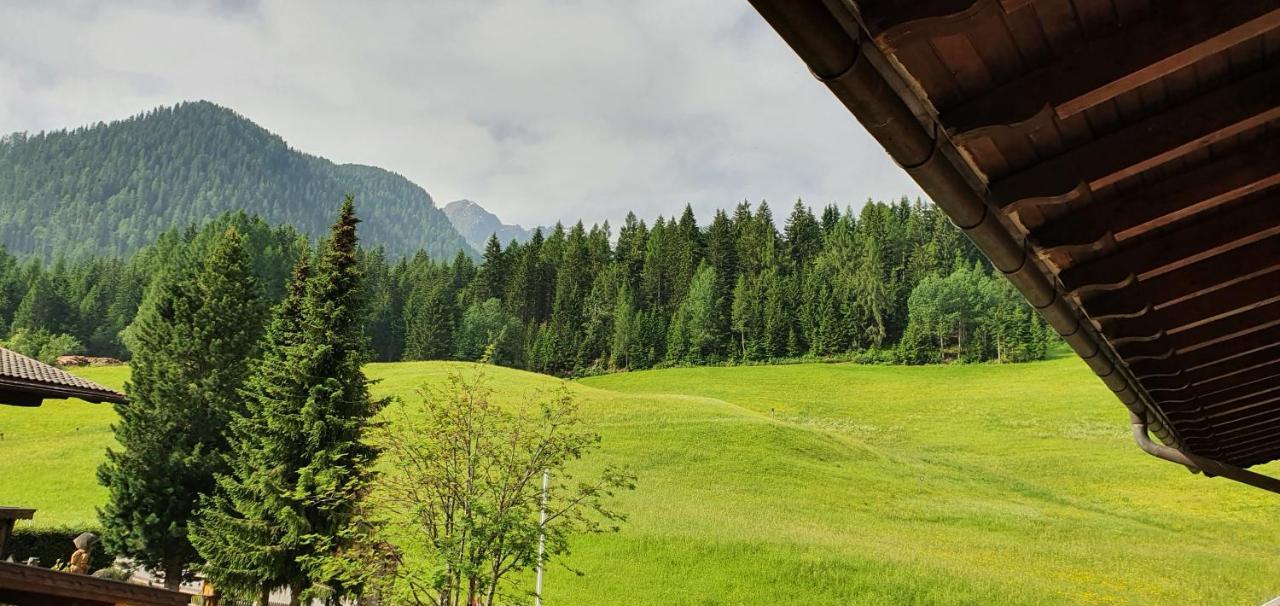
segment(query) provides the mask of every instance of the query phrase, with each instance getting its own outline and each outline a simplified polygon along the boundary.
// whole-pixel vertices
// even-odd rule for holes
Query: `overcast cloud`
[[[711,209],[766,198],[779,214],[798,197],[818,205],[922,195],[744,0],[439,0],[420,2],[285,2],[5,1],[0,9],[0,128],[2,132],[54,129],[120,118],[183,100],[207,99],[232,108],[284,138],[295,148],[337,161],[375,165],[404,174],[431,193],[439,205],[465,196],[511,221],[530,225],[577,219],[614,221],[633,208],[646,217],[677,212],[688,201],[705,221]]]

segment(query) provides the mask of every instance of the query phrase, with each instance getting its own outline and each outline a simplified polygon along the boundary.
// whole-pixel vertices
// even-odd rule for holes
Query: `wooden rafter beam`
[[[1178,402],[1162,404],[1165,412],[1171,419],[1183,424],[1179,428],[1189,425],[1193,426],[1202,418],[1204,428],[1213,429],[1220,423],[1236,420],[1250,414],[1254,414],[1267,410],[1274,410],[1274,406],[1269,403],[1280,397],[1280,376],[1232,389],[1215,397],[1197,398],[1185,403]]]
[[[1221,460],[1234,460],[1238,458],[1241,452],[1248,452],[1261,447],[1272,448],[1280,444],[1280,442],[1268,443],[1257,438],[1261,436],[1267,436],[1275,441],[1277,426],[1268,420],[1262,420],[1257,429],[1219,433],[1214,432],[1199,438],[1189,439],[1185,446],[1191,451],[1199,455]]]
[[[1198,0],[1166,0],[1152,11],[1151,18],[1123,28],[1104,38],[1085,42],[1074,52],[1045,67],[967,101],[954,109],[942,111],[942,123],[955,135],[962,137],[988,127],[1025,123],[1047,107],[1058,119],[1064,119],[1149,83],[1209,56],[1280,27],[1280,10],[1273,0],[1237,0],[1223,3]]]
[[[1176,303],[1157,308],[1132,318],[1120,318],[1102,322],[1103,332],[1112,343],[1120,344],[1130,339],[1137,340],[1148,340],[1162,333],[1173,333],[1182,328],[1220,316],[1238,313],[1246,313],[1264,303],[1280,298],[1280,277],[1274,272],[1269,272],[1230,285],[1200,296],[1184,299]]]
[[[1217,438],[1232,436],[1232,442],[1244,439],[1245,436],[1256,436],[1265,432],[1259,431],[1259,425],[1266,429],[1269,424],[1280,420],[1279,411],[1280,394],[1273,392],[1249,398],[1245,407],[1243,407],[1232,416],[1218,414],[1215,418],[1211,429]],[[1280,441],[1280,434],[1270,430],[1271,437]],[[1201,434],[1196,437],[1203,439],[1205,431],[1201,429]],[[1239,403],[1245,403],[1244,399]]]
[[[1156,183],[1121,199],[1092,203],[1037,228],[1031,235],[1037,246],[1045,249],[1093,244],[1109,236],[1121,241],[1138,229],[1158,226],[1181,217],[1223,204],[1280,184],[1280,162],[1258,161],[1267,158],[1280,158],[1280,138],[1272,138],[1256,144],[1243,147],[1223,158]]]
[[[1274,444],[1269,444],[1262,447],[1246,450],[1241,450],[1241,452],[1232,454],[1232,460],[1236,465],[1243,468],[1258,464],[1275,460],[1280,452],[1280,445]]]
[[[1270,446],[1264,450],[1260,449],[1256,454],[1246,457],[1233,455],[1230,463],[1241,468],[1248,468],[1252,466],[1265,463],[1276,459],[1279,451],[1280,453],[1280,447]]]
[[[1232,399],[1236,396],[1249,396],[1255,393],[1250,386],[1254,386],[1260,382],[1280,379],[1276,363],[1260,366],[1224,377],[1220,380],[1188,386],[1181,390],[1157,392],[1150,395],[1157,401],[1185,408],[1209,406],[1214,403]]]
[[[1095,191],[1238,134],[1254,129],[1280,118],[1280,63],[1247,77],[1194,98],[1188,102],[1099,138],[990,184],[991,200],[1001,209],[1022,201],[1059,197],[1079,188],[1082,182]]]
[[[1230,336],[1247,334],[1258,330],[1263,326],[1280,323],[1280,299],[1254,308],[1250,313],[1240,313],[1216,319],[1177,333],[1166,334],[1152,340],[1121,343],[1115,347],[1118,354],[1126,360],[1167,357],[1173,354],[1205,347],[1224,340],[1229,340]]]
[[[1202,449],[1206,454],[1210,454],[1216,458],[1238,458],[1238,453],[1251,451],[1257,448],[1274,448],[1280,445],[1280,438],[1273,429],[1249,434],[1233,436],[1227,441],[1215,441],[1213,447]]]
[[[1178,269],[1140,280],[1119,289],[1102,292],[1084,301],[1083,305],[1093,319],[1099,320],[1140,315],[1151,307],[1206,293],[1223,285],[1280,269],[1280,235],[1274,235]]]
[[[1206,395],[1197,399],[1203,402],[1203,407],[1207,410],[1220,411],[1244,401],[1255,401],[1262,397],[1280,397],[1280,375],[1270,374],[1260,377],[1255,375],[1250,381]]]
[[[1260,326],[1255,330],[1234,335],[1209,345],[1185,352],[1177,352],[1167,359],[1150,359],[1129,363],[1130,371],[1140,378],[1176,375],[1180,371],[1193,371],[1205,367],[1226,363],[1244,354],[1280,343],[1280,323],[1276,324]]]
[[[1270,425],[1255,431],[1216,436],[1205,446],[1195,447],[1193,451],[1200,455],[1220,460],[1237,460],[1242,452],[1250,452],[1260,448],[1273,449],[1280,445],[1280,439],[1277,439],[1275,425]]]
[[[1191,379],[1192,385],[1210,392],[1222,389],[1231,382],[1245,382],[1262,376],[1266,373],[1280,374],[1280,358],[1273,357],[1267,361],[1238,369],[1229,373],[1215,374],[1204,376],[1198,376]],[[1263,351],[1269,356],[1276,355],[1271,351]]]
[[[1174,333],[1168,333],[1167,338],[1178,352],[1191,350],[1211,344],[1232,335],[1249,333],[1260,326],[1280,322],[1280,300],[1271,300],[1266,303],[1252,308],[1246,313],[1238,313],[1226,316]]]
[[[1194,370],[1176,372],[1169,375],[1149,377],[1142,379],[1141,383],[1151,395],[1157,396],[1163,392],[1179,391],[1191,386],[1223,380],[1242,372],[1261,366],[1280,363],[1280,344],[1255,350],[1214,364],[1199,367]]]
[[[1251,449],[1240,449],[1227,455],[1218,455],[1217,459],[1234,465],[1243,469],[1275,460],[1280,454],[1280,444],[1264,444]]]
[[[863,21],[873,37],[886,48],[896,48],[905,41],[923,36],[931,36],[943,33],[949,28],[962,26],[975,14],[1000,8],[999,3],[993,0],[917,0],[907,2],[895,1],[883,2],[862,11]]]
[[[1201,396],[1196,396],[1193,401],[1203,410],[1214,411],[1226,410],[1231,405],[1250,399],[1261,397],[1280,397],[1280,375],[1270,374],[1259,377],[1255,376],[1250,381]]]
[[[1274,413],[1276,409],[1276,402],[1280,400],[1280,394],[1270,392],[1243,398],[1216,410],[1207,410],[1194,406],[1188,406],[1166,410],[1166,416],[1181,430],[1199,431],[1199,436],[1212,431],[1221,424],[1236,423],[1243,423],[1249,420],[1255,420],[1265,415]]]
[[[1187,438],[1202,439],[1209,435],[1242,430],[1264,423],[1269,423],[1273,419],[1280,422],[1280,407],[1268,405],[1280,402],[1280,396],[1273,398],[1264,398],[1253,403],[1259,406],[1257,410],[1239,415],[1229,420],[1215,420],[1212,425],[1205,425],[1198,427],[1193,427],[1191,423],[1184,424],[1182,430]]]
[[[1132,282],[1134,278],[1145,279],[1154,272],[1189,266],[1208,258],[1280,233],[1280,192],[1259,196],[1200,220],[1186,222],[1167,232],[1139,240],[1112,253],[1063,269],[1059,274],[1059,280],[1068,291],[1117,288]]]

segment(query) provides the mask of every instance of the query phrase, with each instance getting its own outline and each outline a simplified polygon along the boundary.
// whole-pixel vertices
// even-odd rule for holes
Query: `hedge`
[[[8,552],[15,562],[24,562],[31,557],[39,558],[39,565],[43,567],[51,567],[60,561],[65,564],[75,550],[73,539],[84,532],[90,532],[102,536],[102,531],[97,528],[47,527],[24,528],[19,525],[9,542]],[[100,541],[92,551],[90,571],[111,566],[115,558],[114,554],[108,554]]]

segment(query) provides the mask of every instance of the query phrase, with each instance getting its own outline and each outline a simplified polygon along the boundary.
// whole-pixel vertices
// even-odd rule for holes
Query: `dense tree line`
[[[49,264],[36,257],[19,258],[0,245],[0,334],[7,345],[23,353],[48,360],[62,354],[84,354],[129,359],[129,328],[137,317],[147,290],[159,286],[158,277],[166,275],[179,260],[204,257],[228,227],[234,227],[244,240],[244,247],[254,274],[264,286],[264,296],[269,303],[282,299],[289,269],[307,247],[308,239],[292,227],[272,227],[265,220],[242,213],[226,214],[198,228],[193,226],[165,231],[154,243],[128,258],[92,257],[71,262],[61,257]]]
[[[933,206],[904,200],[889,204],[870,201],[857,212],[830,206],[817,213],[798,201],[778,228],[769,205],[740,204],[730,213],[719,211],[704,228],[688,207],[678,218],[658,218],[650,225],[630,214],[614,236],[608,224],[536,231],[529,241],[503,244],[491,237],[478,264],[464,252],[440,262],[424,251],[406,259],[376,248],[360,254],[367,298],[364,327],[375,360],[478,359],[485,355],[498,363],[554,374],[574,374],[669,365],[764,361],[803,357],[850,357],[883,362],[1018,361],[1041,358],[1055,336],[1004,279],[993,271],[964,237]],[[63,340],[43,348],[66,349],[68,336],[85,353],[126,357],[130,326],[158,268],[180,248],[197,257],[230,225],[243,235],[248,256],[269,305],[284,299],[287,274],[307,245],[302,233],[242,213],[224,216],[199,229],[172,230],[128,260],[25,261],[0,252],[0,326],[11,330],[9,342]]]
[[[314,201],[340,199],[344,193],[356,194],[364,206],[366,239],[400,256],[423,250],[441,260],[469,247],[425,191],[398,174],[370,166],[341,165],[291,149],[284,140],[232,111],[205,101],[159,108],[125,120],[73,129],[32,134],[18,133],[0,137],[0,195],[5,211],[0,217],[0,242],[19,255],[35,254],[45,259],[130,254],[151,243],[171,227],[203,222],[222,213],[243,209],[276,224],[289,224],[316,238],[328,227],[328,210]]]

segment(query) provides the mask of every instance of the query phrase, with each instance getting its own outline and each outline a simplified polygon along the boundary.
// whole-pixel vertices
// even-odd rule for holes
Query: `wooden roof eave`
[[[0,391],[8,391],[29,395],[38,400],[76,398],[93,403],[109,402],[114,403],[127,403],[125,396],[116,392],[105,390],[82,389],[70,386],[61,386],[29,381],[0,378]]]
[[[185,606],[190,600],[190,596],[179,592],[94,577],[50,570],[44,568],[0,561],[0,599],[10,591],[22,596],[36,596],[56,599],[52,603],[77,603],[130,604],[136,606]]]
[[[1109,341],[1097,334],[1073,299],[1058,291],[1055,276],[1030,249],[1023,236],[994,205],[984,184],[985,176],[951,143],[927,98],[903,99],[914,92],[904,73],[895,69],[879,47],[863,40],[870,38],[855,5],[835,1],[784,2],[773,0],[752,0],[754,6],[891,155],[974,242],[1089,365],[1146,428],[1150,427],[1161,441],[1176,449],[1181,441],[1159,406],[1155,406],[1145,388],[1133,377]],[[1262,476],[1213,461],[1214,472],[1221,476],[1220,469],[1234,469],[1234,476]],[[1234,478],[1270,489],[1276,483]]]

